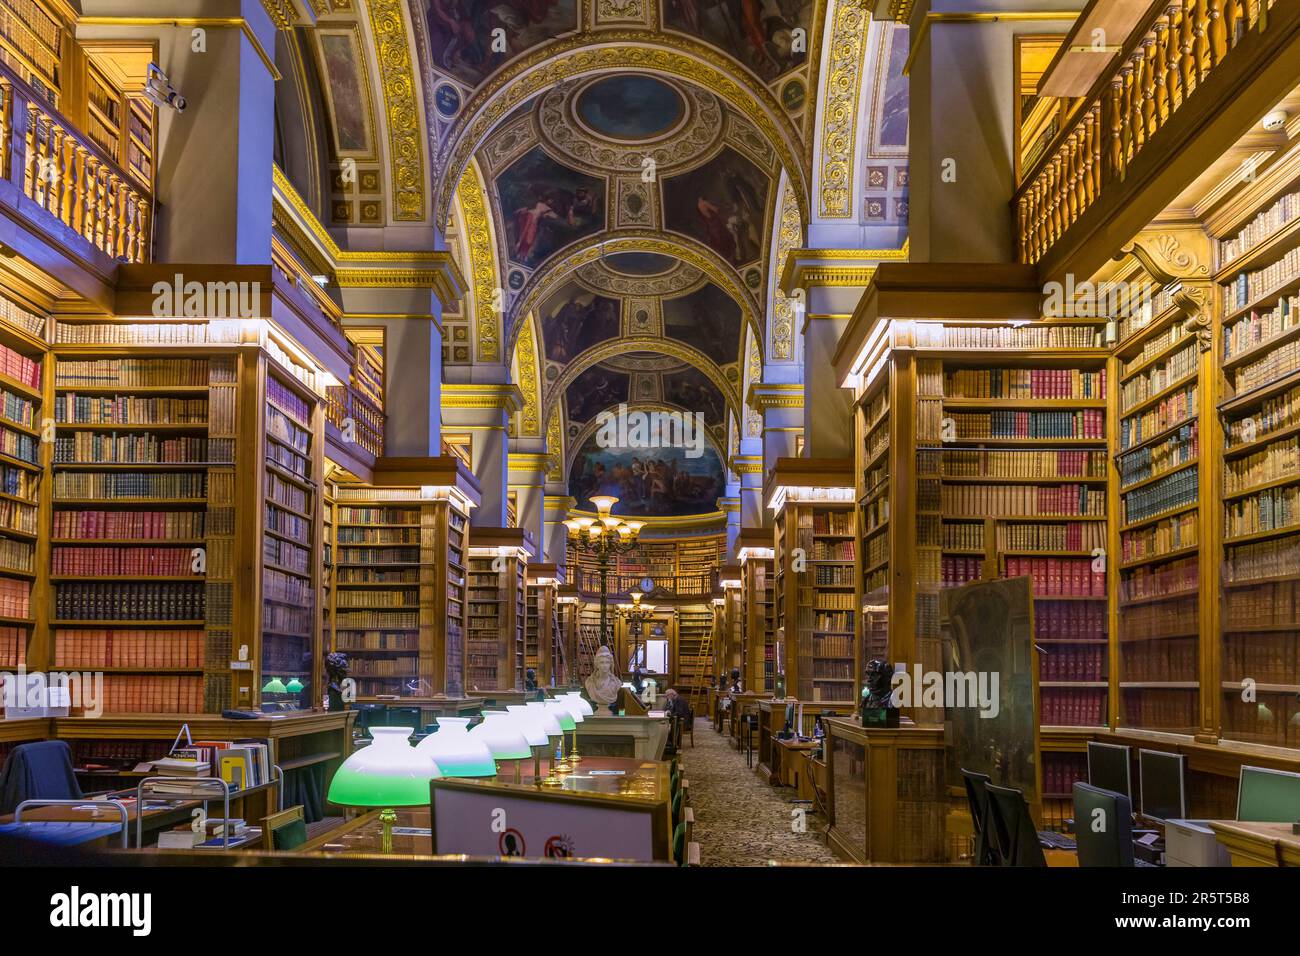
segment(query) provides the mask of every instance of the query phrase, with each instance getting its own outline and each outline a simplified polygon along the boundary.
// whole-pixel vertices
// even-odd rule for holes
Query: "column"
[[[538,448],[544,443],[544,439],[515,439],[510,442],[513,447],[508,456],[508,489],[515,494],[516,504],[517,526],[528,531],[536,545],[538,560],[544,563],[551,561],[546,555],[546,529],[544,504],[545,479],[549,458],[544,452],[536,450],[516,450],[520,444]]]
[[[751,385],[747,401],[763,417],[762,448],[762,470],[765,475],[773,470],[778,458],[799,456],[799,440],[804,434],[804,386],[799,383],[780,384],[764,382]]]
[[[517,385],[505,381],[498,383],[444,383],[440,392],[444,431],[448,434],[469,436],[472,470],[482,489],[482,504],[472,515],[471,524],[475,526],[501,528],[507,526],[508,462],[508,425],[511,414],[523,407],[523,394]]]

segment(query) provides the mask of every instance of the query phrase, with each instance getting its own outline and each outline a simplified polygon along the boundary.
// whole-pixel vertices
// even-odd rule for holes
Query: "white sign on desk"
[[[653,860],[652,809],[646,806],[605,807],[574,803],[557,796],[521,797],[497,790],[462,790],[442,787],[433,782],[433,808],[434,852],[438,854],[463,854],[475,856],[516,856],[534,858],[597,857],[648,862]]]

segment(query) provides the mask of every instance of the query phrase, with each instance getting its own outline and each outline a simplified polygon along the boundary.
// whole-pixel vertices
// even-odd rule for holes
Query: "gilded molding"
[[[508,470],[518,472],[543,472],[549,467],[551,456],[545,453],[523,452],[512,452],[508,452]]]
[[[794,358],[794,306],[783,290],[781,282],[791,252],[801,243],[803,238],[802,223],[798,203],[791,186],[787,181],[782,199],[780,224],[777,236],[777,246],[772,257],[772,267],[777,280],[773,292],[772,315],[772,327],[768,336],[773,359],[789,361]]]
[[[779,285],[784,289],[802,288],[806,286],[803,276],[813,274],[814,270],[834,269],[847,270],[851,266],[831,266],[827,263],[844,262],[853,262],[860,268],[874,269],[880,262],[904,262],[909,260],[910,243],[906,240],[901,249],[820,249],[798,248],[792,250],[778,276]],[[858,284],[844,281],[844,285]],[[822,285],[833,284],[822,281]]]
[[[465,224],[465,240],[469,250],[474,310],[475,333],[477,340],[477,356],[480,361],[497,362],[500,355],[501,287],[498,277],[489,214],[482,185],[475,164],[471,162],[465,169],[457,191]]]
[[[560,410],[558,403],[551,410],[548,420],[546,440],[547,450],[551,460],[551,464],[547,471],[547,481],[563,481],[564,444]]]
[[[520,410],[524,403],[524,397],[520,388],[514,383],[500,384],[474,383],[466,384],[450,384],[444,383],[441,387],[440,407],[455,409],[499,409],[512,413]]]
[[[424,174],[421,121],[422,115],[416,96],[415,77],[401,0],[368,0],[366,6],[369,12],[376,55],[381,76],[388,129],[394,219],[398,221],[421,221],[425,215]]]
[[[687,79],[714,92],[758,127],[775,149],[780,162],[794,182],[801,203],[806,202],[806,171],[795,145],[800,139],[794,126],[770,90],[741,78],[733,59],[696,40],[670,34],[653,34],[653,44],[648,44],[646,31],[619,29],[577,34],[555,40],[518,58],[483,85],[465,107],[441,145],[433,165],[436,187],[435,222],[445,223],[455,182],[477,148],[504,117],[535,95],[571,77],[589,73],[634,69]]]
[[[771,383],[756,383],[751,385],[746,398],[746,404],[762,411],[780,408],[802,408],[804,404],[804,385],[796,383],[783,384]]]
[[[518,383],[523,393],[524,403],[520,417],[520,434],[524,436],[539,436],[541,432],[540,392],[538,378],[538,363],[534,332],[534,322],[526,320],[522,323],[521,331],[515,347],[515,360],[518,370]]]
[[[262,5],[277,29],[286,31],[292,29],[297,16],[291,0],[262,0]]]
[[[823,87],[820,189],[820,211],[823,218],[849,218],[852,212],[852,196],[855,167],[856,125],[863,55],[871,15],[860,0],[837,0],[828,55],[828,70]]]

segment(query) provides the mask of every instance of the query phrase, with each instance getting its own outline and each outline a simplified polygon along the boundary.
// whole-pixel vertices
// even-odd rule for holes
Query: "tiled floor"
[[[696,720],[693,748],[686,738],[681,761],[685,778],[690,782],[691,801],[695,814],[693,838],[700,846],[701,866],[760,866],[770,860],[829,863],[836,862],[834,855],[823,845],[817,833],[825,827],[825,818],[809,813],[806,818],[806,832],[796,832],[794,790],[768,786],[746,764],[743,753],[733,749],[727,736],[715,732],[707,719]]]

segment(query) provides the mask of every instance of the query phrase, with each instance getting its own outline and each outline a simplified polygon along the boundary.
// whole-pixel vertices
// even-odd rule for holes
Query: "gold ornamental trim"
[[[838,285],[846,286],[861,284],[848,279],[852,269],[869,270],[873,274],[877,265],[882,262],[905,262],[909,260],[910,243],[906,240],[900,249],[819,249],[801,248],[792,250],[783,267],[779,279],[781,287],[787,290],[815,285],[825,286]],[[814,283],[806,282],[804,278],[817,275],[820,281]],[[833,265],[837,262],[853,261],[857,265]]]
[[[806,201],[806,170],[795,144],[801,142],[795,127],[769,89],[742,78],[733,59],[690,37],[656,33],[649,42],[645,30],[617,30],[585,32],[558,39],[534,50],[504,68],[478,90],[460,114],[435,157],[433,179],[438,183],[434,210],[436,223],[446,223],[453,188],[466,165],[497,124],[525,101],[567,79],[588,73],[635,70],[687,79],[708,88],[757,126],[769,141],[795,185],[802,206]]]
[[[541,429],[540,391],[538,377],[538,357],[535,341],[533,320],[526,320],[522,325],[520,334],[515,349],[515,360],[518,370],[518,383],[524,396],[524,404],[520,417],[520,434],[524,436],[540,436]]]
[[[558,402],[551,410],[548,420],[546,437],[547,451],[552,461],[546,475],[548,481],[563,481],[564,453],[564,445],[563,430]]]
[[[545,471],[550,465],[552,456],[546,453],[522,452],[508,452],[508,470],[522,472],[538,472]]]
[[[424,170],[421,124],[422,115],[416,96],[415,77],[402,3],[398,0],[369,0],[366,4],[369,13],[377,62],[380,71],[388,129],[394,219],[398,221],[421,221],[425,215]]]
[[[864,49],[871,15],[858,0],[837,0],[828,55],[828,72],[825,79],[821,112],[822,127],[820,186],[820,210],[822,218],[846,218],[851,217],[859,93]]]
[[[745,403],[762,411],[780,408],[802,408],[804,404],[804,385],[799,383],[756,383],[751,385]]]
[[[278,30],[287,31],[292,28],[297,18],[297,14],[290,0],[262,0],[262,4],[269,17]]]
[[[465,240],[469,250],[475,329],[477,340],[477,356],[480,361],[497,362],[500,356],[500,310],[502,293],[498,275],[489,211],[476,164],[471,161],[464,169],[457,191],[465,226]]]
[[[501,409],[511,413],[518,411],[523,406],[524,398],[521,390],[515,383],[491,384],[485,383],[451,384],[444,383],[441,387],[441,407],[455,409]]]
[[[799,204],[788,181],[783,192],[780,225],[776,240],[776,249],[771,261],[776,281],[773,287],[771,329],[767,337],[773,359],[787,361],[794,358],[794,306],[780,284],[792,251],[803,241],[803,229]]]

